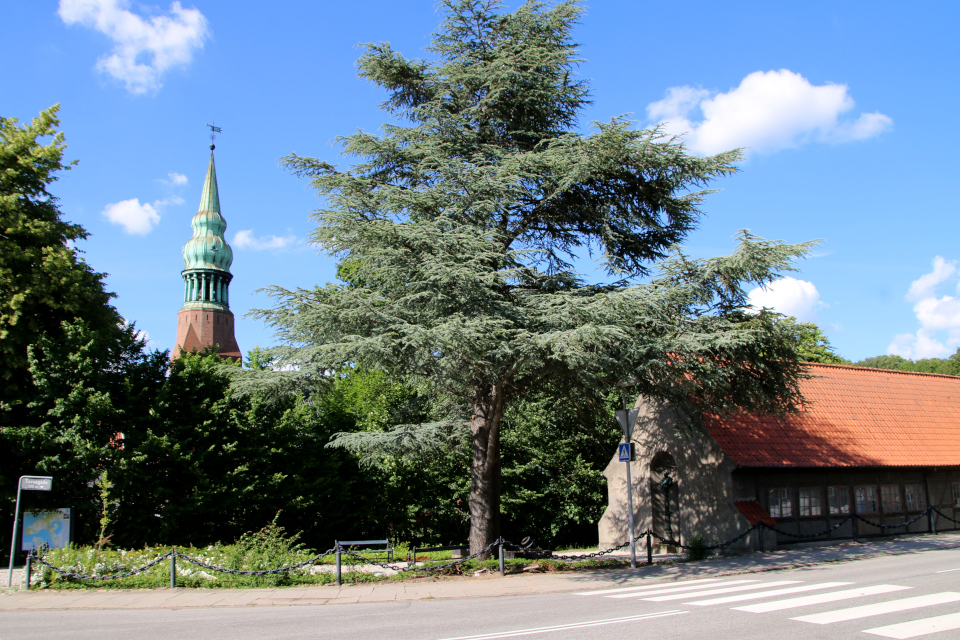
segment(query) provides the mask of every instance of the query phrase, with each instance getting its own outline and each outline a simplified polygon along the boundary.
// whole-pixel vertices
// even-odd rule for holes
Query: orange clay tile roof
[[[724,418],[707,418],[706,426],[721,448],[735,463],[747,467],[960,466],[960,377],[811,363],[807,371],[814,377],[802,381],[800,387],[807,404],[800,414],[786,417],[745,415]]]
[[[750,500],[748,501],[735,501],[734,505],[748,521],[750,525],[755,525],[761,521],[771,526],[777,526],[777,523],[756,500]]]

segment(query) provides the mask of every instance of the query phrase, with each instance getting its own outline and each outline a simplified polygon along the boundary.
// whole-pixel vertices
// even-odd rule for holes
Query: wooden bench
[[[408,565],[413,566],[416,562],[417,552],[426,553],[437,551],[448,551],[455,552],[451,554],[453,559],[462,558],[469,555],[469,545],[453,545],[451,546],[430,547],[424,548],[415,547],[411,549],[410,555],[408,558]]]
[[[389,540],[384,539],[382,540],[369,540],[335,541],[337,544],[346,549],[353,547],[382,547],[375,549],[366,550],[378,554],[386,554],[387,562],[393,561],[393,547]]]

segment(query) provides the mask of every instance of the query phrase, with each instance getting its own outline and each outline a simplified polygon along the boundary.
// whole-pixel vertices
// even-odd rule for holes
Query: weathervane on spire
[[[221,128],[211,124],[206,124],[211,130],[211,142],[210,149],[213,150],[216,148],[214,143],[216,134],[221,132]]]

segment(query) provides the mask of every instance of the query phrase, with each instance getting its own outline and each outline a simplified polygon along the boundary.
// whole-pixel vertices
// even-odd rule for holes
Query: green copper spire
[[[228,272],[232,263],[232,250],[225,240],[226,222],[221,214],[213,151],[213,145],[211,145],[211,154],[198,212],[191,221],[193,236],[183,247],[183,257],[186,269],[210,269]]]
[[[184,284],[184,303],[178,314],[177,340],[172,359],[185,352],[195,352],[213,348],[221,357],[237,361],[243,359],[234,334],[234,317],[229,308],[229,286],[232,280],[229,270],[233,258],[231,249],[224,237],[227,225],[220,212],[220,203],[213,152],[215,146],[210,144],[211,154],[198,211],[191,221],[192,236],[183,247],[183,259],[186,267],[181,273]],[[208,124],[211,129],[211,141],[220,128]]]

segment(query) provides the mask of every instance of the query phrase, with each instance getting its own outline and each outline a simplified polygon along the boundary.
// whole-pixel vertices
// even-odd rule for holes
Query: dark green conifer
[[[356,161],[346,170],[316,159],[290,155],[285,165],[310,180],[324,200],[313,239],[340,261],[342,282],[310,290],[273,288],[275,308],[259,312],[289,346],[273,352],[275,366],[318,374],[357,363],[407,379],[445,409],[441,423],[400,426],[401,434],[351,434],[338,442],[373,456],[402,449],[412,440],[442,445],[446,427],[467,427],[473,447],[470,498],[470,546],[476,553],[499,535],[501,475],[501,423],[506,407],[546,385],[577,403],[618,386],[680,404],[692,419],[705,410],[790,410],[797,396],[796,338],[766,314],[750,315],[744,285],[769,282],[810,247],[764,241],[742,232],[735,254],[711,260],[690,260],[672,248],[697,226],[708,183],[736,170],[737,150],[705,158],[688,155],[681,142],[657,129],[639,130],[623,117],[595,124],[592,133],[581,133],[579,119],[589,100],[588,85],[575,74],[580,60],[571,32],[582,11],[577,2],[528,2],[512,13],[498,13],[500,4],[491,0],[443,0],[445,18],[424,59],[406,59],[386,43],[370,44],[359,62],[359,74],[389,92],[383,108],[395,119],[378,134],[360,132],[341,139],[344,152]],[[574,268],[586,253],[596,258],[614,284],[590,284]]]

